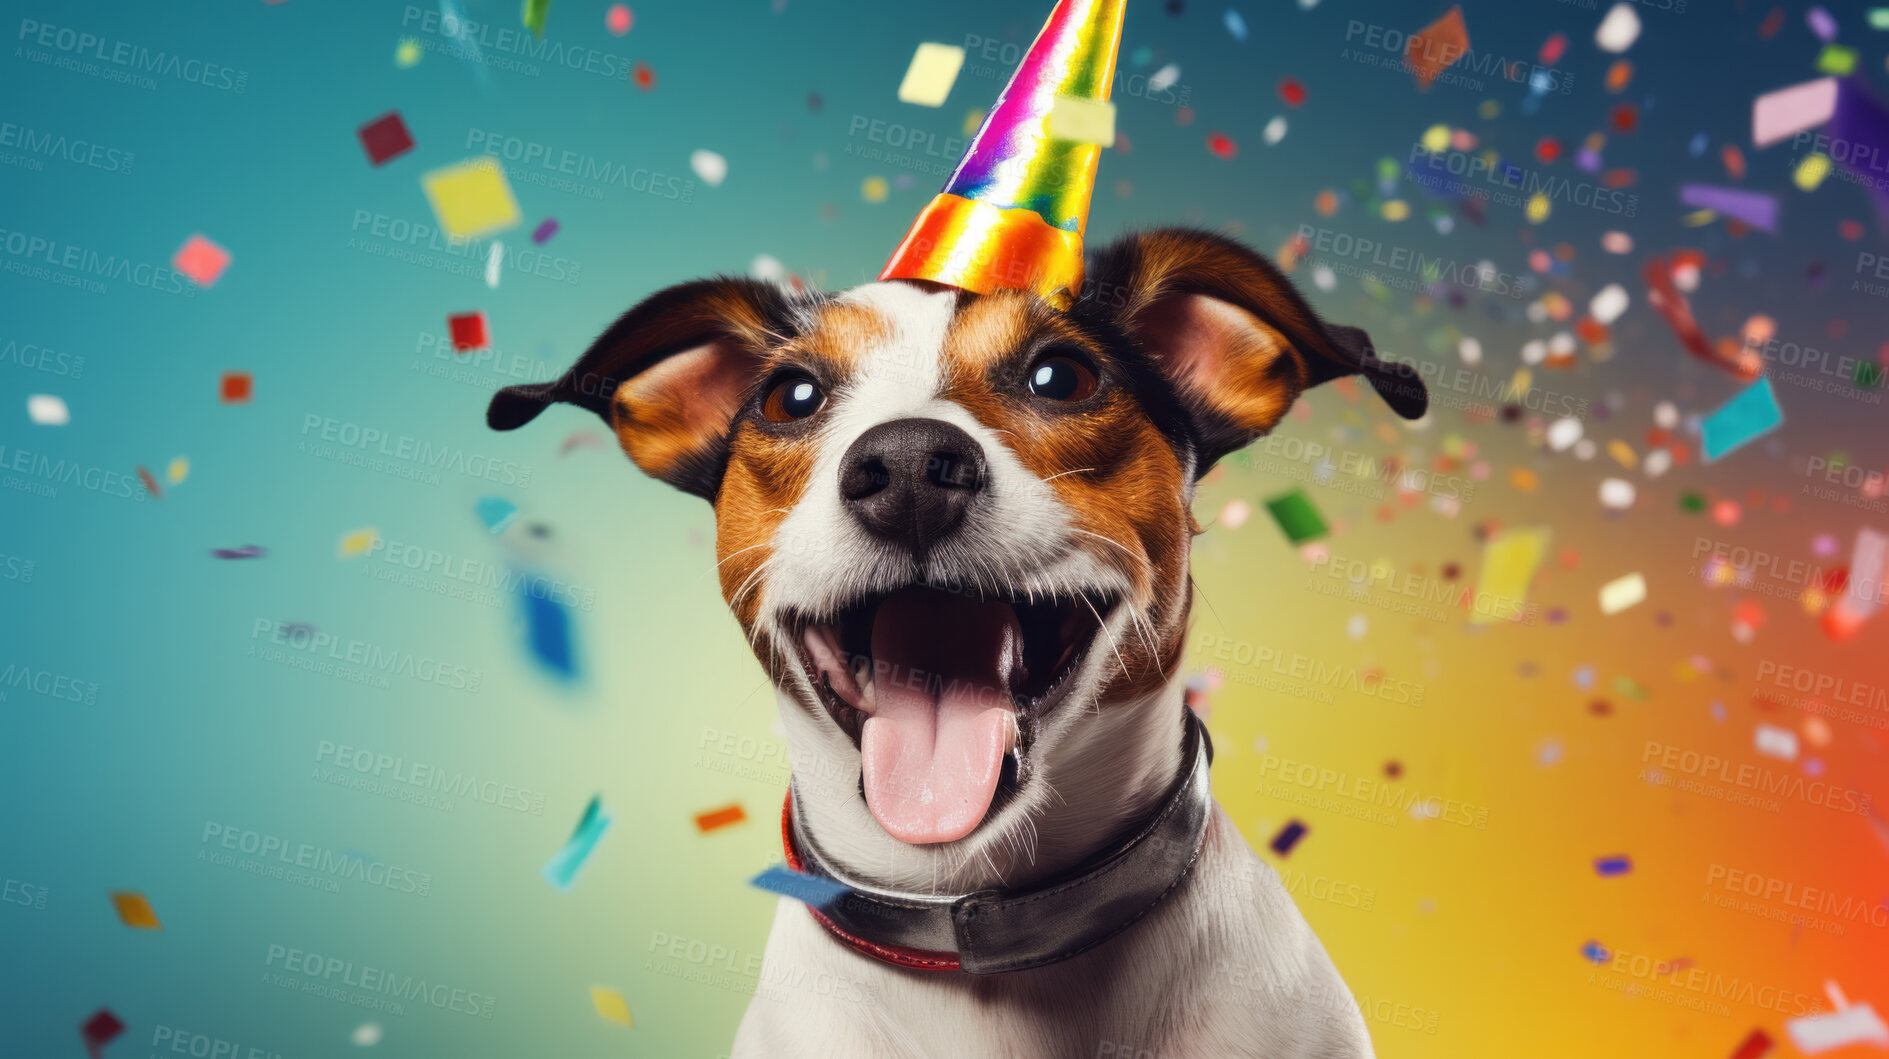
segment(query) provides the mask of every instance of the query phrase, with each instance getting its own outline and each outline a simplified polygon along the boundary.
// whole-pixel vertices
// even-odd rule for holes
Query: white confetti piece
[[[701,149],[693,152],[690,159],[691,168],[698,178],[711,187],[719,187],[727,175],[728,165],[724,157],[712,151]]]
[[[70,421],[69,409],[62,398],[56,395],[36,394],[28,397],[27,406],[29,417],[33,423],[40,425],[60,426],[67,425]]]
[[[1600,589],[1599,598],[1602,613],[1609,616],[1625,611],[1644,601],[1647,595],[1647,585],[1642,573],[1633,573],[1609,582]]]

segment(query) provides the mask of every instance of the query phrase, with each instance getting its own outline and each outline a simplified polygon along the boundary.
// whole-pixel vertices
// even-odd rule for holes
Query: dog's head
[[[1021,856],[1048,805],[1103,819],[1107,803],[1167,782],[1176,749],[1108,777],[1082,774],[1110,742],[1132,742],[1177,676],[1186,625],[1192,486],[1219,458],[1273,429],[1305,387],[1361,371],[1400,415],[1422,415],[1425,389],[1410,369],[1378,360],[1362,330],[1325,325],[1274,267],[1236,243],[1198,231],[1162,230],[1129,237],[1098,255],[1080,297],[1066,312],[1022,290],[977,294],[915,280],[872,283],[838,295],[804,295],[748,279],[703,280],[662,291],[622,316],[560,381],[498,393],[487,416],[494,429],[514,429],[557,400],[590,408],[610,422],[629,457],[646,472],[714,504],[721,591],[780,691],[801,796],[903,870],[900,879],[941,884],[961,866],[1004,849]],[[1090,787],[1108,791],[1096,804],[1065,805]]]

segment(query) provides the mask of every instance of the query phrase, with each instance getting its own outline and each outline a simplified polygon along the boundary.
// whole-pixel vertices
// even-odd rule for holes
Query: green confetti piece
[[[523,17],[523,23],[537,37],[542,39],[544,32],[544,28],[551,0],[524,0]]]
[[[1872,389],[1880,387],[1883,383],[1885,372],[1884,365],[1867,361],[1858,361],[1853,377],[1855,383],[1859,388]]]
[[[1820,72],[1837,76],[1846,76],[1854,72],[1858,57],[1857,50],[1834,44],[1828,44],[1817,59],[1817,68]]]
[[[1620,695],[1638,701],[1646,701],[1650,696],[1650,691],[1644,686],[1624,675],[1619,675],[1613,682],[1613,690]]]
[[[1889,30],[1889,8],[1875,8],[1868,11],[1867,16],[1869,25],[1872,29],[1883,30]]]
[[[1296,545],[1323,537],[1329,532],[1328,526],[1311,502],[1301,490],[1296,489],[1265,501],[1268,511],[1291,542]]]
[[[1680,499],[1680,508],[1690,513],[1699,513],[1704,511],[1706,505],[1703,496],[1695,492],[1689,492],[1682,495]]]

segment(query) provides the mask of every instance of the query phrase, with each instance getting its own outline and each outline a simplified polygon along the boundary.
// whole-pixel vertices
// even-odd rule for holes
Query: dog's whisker
[[[1099,630],[1109,639],[1111,648],[1126,678],[1133,679],[1113,635],[1108,629],[1106,623],[1093,605],[1084,597],[1079,597],[1096,618]]]
[[[1097,471],[1097,467],[1084,467],[1065,471],[1042,478],[1041,481],[1046,482],[1071,474]]]

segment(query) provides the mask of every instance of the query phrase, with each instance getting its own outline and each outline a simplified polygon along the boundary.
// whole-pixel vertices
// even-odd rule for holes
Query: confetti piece
[[[1611,326],[1626,310],[1630,303],[1629,295],[1623,287],[1616,283],[1607,285],[1590,300],[1589,313],[1595,320],[1604,325]]]
[[[1828,44],[1819,55],[1815,66],[1819,72],[1838,76],[1847,76],[1854,72],[1858,59],[1858,52],[1854,49],[1835,44]]]
[[[1788,729],[1766,724],[1757,724],[1754,734],[1754,746],[1759,753],[1786,761],[1794,761],[1798,755],[1798,742],[1796,734]]]
[[[488,254],[485,270],[484,279],[488,288],[496,289],[499,285],[502,273],[503,259],[503,242],[494,241]]]
[[[1582,956],[1591,962],[1598,964],[1606,963],[1610,955],[1608,950],[1598,942],[1590,940],[1581,949]]]
[[[456,352],[483,349],[490,343],[486,319],[481,310],[467,313],[449,315],[448,320],[451,342]]]
[[[212,550],[211,554],[216,558],[226,560],[239,560],[266,557],[266,549],[260,546],[252,545],[246,545],[239,548],[229,549],[220,548]]]
[[[379,1043],[383,1035],[382,1029],[377,1023],[369,1022],[358,1026],[351,1034],[351,1042],[361,1047],[370,1047]]]
[[[1647,595],[1647,585],[1643,575],[1639,573],[1632,573],[1610,582],[1600,588],[1599,597],[1600,609],[1604,615],[1612,616],[1631,608],[1644,601]]]
[[[630,1027],[634,1025],[626,1000],[618,990],[605,986],[591,986],[590,993],[594,1008],[599,1016],[609,1021]]]
[[[868,203],[883,203],[889,195],[889,185],[883,176],[874,175],[863,180],[861,186],[861,198]]]
[[[1238,42],[1243,43],[1248,39],[1248,28],[1244,19],[1236,10],[1228,9],[1223,15],[1223,23],[1231,36]]]
[[[1329,532],[1327,524],[1302,490],[1295,489],[1265,501],[1266,508],[1291,543],[1297,545],[1324,537]]]
[[[749,880],[751,885],[759,889],[794,899],[815,908],[823,908],[850,892],[850,888],[833,880],[815,876],[776,864]]]
[[[739,803],[734,803],[727,806],[699,813],[694,817],[694,821],[699,830],[704,833],[743,822],[747,819],[745,812]]]
[[[1453,5],[1442,17],[1410,37],[1405,54],[1405,63],[1412,71],[1419,89],[1424,92],[1450,66],[1469,51],[1469,38],[1460,5]]]
[[[1693,314],[1689,300],[1682,294],[1682,287],[1696,287],[1697,267],[1681,267],[1679,253],[1670,264],[1665,256],[1648,259],[1642,274],[1649,288],[1648,303],[1665,321],[1687,351],[1697,357],[1742,378],[1754,379],[1762,372],[1762,357],[1754,350],[1745,350],[1733,357],[1722,357],[1706,339]]]
[[[234,371],[222,373],[220,380],[220,400],[226,404],[250,403],[253,399],[253,378],[249,372]]]
[[[411,38],[404,38],[396,45],[395,59],[397,67],[404,69],[410,68],[418,64],[423,56],[423,49],[419,41]]]
[[[1774,1042],[1762,1028],[1754,1028],[1729,1059],[1764,1059],[1772,1050]]]
[[[1600,487],[1599,497],[1603,506],[1612,510],[1625,510],[1633,505],[1636,495],[1635,486],[1630,482],[1616,477],[1602,480]]]
[[[579,430],[569,435],[560,446],[559,455],[563,456],[578,448],[595,447],[601,448],[605,445],[601,436],[593,432]]]
[[[1831,170],[1831,162],[1828,156],[1818,153],[1812,153],[1801,160],[1793,172],[1793,181],[1800,190],[1807,192],[1815,191]]]
[[[112,892],[110,898],[121,921],[125,925],[136,929],[161,930],[162,926],[148,900],[143,894],[135,892]]]
[[[125,1030],[125,1024],[108,1009],[102,1008],[80,1026],[81,1037],[89,1055],[95,1059],[101,1055],[102,1048],[120,1036]]]
[[[337,546],[337,554],[343,558],[354,558],[369,552],[380,542],[380,536],[376,527],[365,527],[345,533],[340,539]]]
[[[409,151],[414,147],[414,141],[399,111],[391,111],[358,127],[357,135],[372,165],[379,167],[388,161]]]
[[[1623,854],[1622,856],[1597,858],[1594,862],[1594,867],[1597,874],[1603,877],[1611,877],[1629,873],[1631,869],[1631,859]]]
[[[176,457],[168,464],[166,476],[168,483],[174,486],[181,484],[187,479],[190,468],[189,459],[182,457]]]
[[[1058,95],[1054,99],[1049,118],[1049,131],[1053,138],[1093,144],[1103,147],[1113,146],[1115,142],[1116,107],[1110,101]]]
[[[1527,609],[1520,604],[1526,599],[1531,581],[1546,552],[1550,532],[1546,527],[1506,531],[1490,538],[1484,547],[1482,569],[1477,590],[1479,598],[1503,601],[1503,605],[1473,608],[1470,618],[1471,625],[1489,624],[1509,616],[1518,621]]]
[[[719,187],[726,178],[728,167],[725,158],[716,152],[699,148],[690,155],[690,164],[693,172],[710,187]]]
[[[941,107],[946,100],[961,69],[965,55],[964,48],[955,45],[926,42],[918,45],[898,90],[897,97],[900,101],[930,107]]]
[[[551,0],[524,0],[522,19],[523,25],[531,31],[536,38],[543,39],[544,29]]]
[[[454,240],[474,239],[512,227],[522,220],[519,208],[503,169],[495,159],[482,157],[431,171],[422,177],[422,187],[442,231]]]
[[[1272,146],[1282,141],[1287,132],[1288,126],[1286,119],[1282,116],[1273,116],[1262,130],[1262,142],[1268,146]]]
[[[188,277],[201,288],[213,287],[232,260],[230,253],[218,244],[198,233],[189,237],[172,258],[174,268]]]
[[[1238,150],[1237,144],[1230,137],[1215,131],[1208,136],[1206,144],[1210,152],[1222,159],[1230,159],[1237,156]]]
[[[657,81],[656,75],[652,68],[645,62],[637,62],[632,71],[632,80],[640,90],[647,92],[653,90]]]
[[[147,493],[155,499],[161,499],[163,494],[158,482],[144,466],[138,465],[135,470]]]
[[[1828,1050],[1850,1044],[1870,1043],[1880,1047],[1889,1046],[1889,1029],[1867,1003],[1854,1005],[1842,1011],[1787,1020],[1784,1028],[1798,1050],[1808,1055],[1816,1055]]]
[[[534,591],[529,586],[533,579],[525,578],[520,585],[524,609],[526,645],[533,659],[553,677],[566,682],[573,681],[578,673],[572,637],[572,616],[564,604],[548,592]]]
[[[1835,113],[1842,90],[1835,78],[1823,78],[1760,95],[1754,102],[1752,139],[1754,147],[1763,148],[1819,126],[1829,120]]]
[[[1881,587],[1889,564],[1889,537],[1869,528],[1863,528],[1858,531],[1848,568],[1847,584],[1855,589],[1844,592],[1836,604],[1824,613],[1823,627],[1826,634],[1831,640],[1841,641],[1853,635],[1879,608]]]
[[[1763,377],[1701,421],[1701,440],[1705,462],[1714,462],[1748,443],[1777,429],[1785,421],[1769,379]]]
[[[1694,184],[1687,184],[1680,187],[1680,202],[1684,205],[1713,210],[1717,213],[1732,217],[1767,232],[1775,233],[1778,221],[1779,203],[1776,196],[1764,193]]]
[[[633,26],[633,14],[630,8],[624,4],[618,3],[610,6],[606,13],[606,28],[612,35],[619,36],[626,35]]]
[[[1273,852],[1281,856],[1287,856],[1307,833],[1308,827],[1302,822],[1293,818],[1273,838],[1269,845]]]
[[[1148,80],[1147,87],[1150,94],[1156,96],[1161,95],[1178,82],[1181,72],[1179,65],[1175,63],[1168,63],[1157,70]]]
[[[1620,2],[1610,9],[1596,30],[1595,44],[1604,51],[1617,54],[1627,51],[1636,41],[1642,29],[1641,22],[1631,3]]]
[[[547,218],[533,231],[532,238],[535,244],[542,245],[550,240],[558,231],[560,226],[558,221],[553,218]]]
[[[27,397],[27,410],[30,421],[37,425],[62,426],[69,424],[70,416],[68,407],[62,398],[56,395],[37,394]]]
[[[501,533],[515,520],[519,513],[518,507],[510,501],[500,497],[486,496],[479,499],[475,505],[475,511],[490,533],[495,536]]]
[[[1217,521],[1229,529],[1238,529],[1249,519],[1253,509],[1245,500],[1235,499],[1228,502],[1223,508]]]
[[[602,814],[599,795],[591,799],[567,843],[542,869],[542,876],[561,892],[569,892],[578,873],[594,850],[599,840],[612,821]]]
[[[1869,25],[1872,29],[1881,30],[1889,30],[1889,8],[1873,8],[1868,11],[1867,16]]]
[[[1827,43],[1835,40],[1838,34],[1838,25],[1833,16],[1821,5],[1811,7],[1806,13],[1806,23],[1820,41]]]
[[[1287,106],[1296,108],[1304,104],[1307,97],[1307,92],[1302,82],[1295,78],[1288,76],[1280,80],[1277,87],[1277,92],[1280,98]]]

